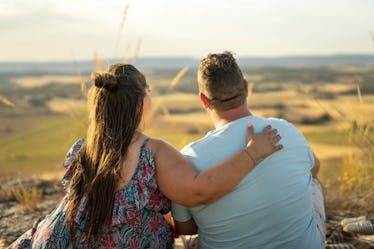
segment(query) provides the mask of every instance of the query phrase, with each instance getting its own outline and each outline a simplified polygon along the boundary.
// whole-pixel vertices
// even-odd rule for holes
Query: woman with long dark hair
[[[248,146],[225,161],[201,173],[197,173],[184,157],[173,147],[162,140],[151,138],[142,133],[142,128],[150,116],[151,110],[150,90],[143,75],[133,65],[123,64],[111,65],[107,72],[92,74],[93,85],[89,92],[89,100],[90,120],[86,138],[77,141],[67,154],[64,165],[67,171],[63,179],[66,194],[58,207],[12,244],[9,248],[173,248],[172,232],[163,215],[170,211],[170,199],[185,206],[195,206],[212,202],[232,190],[255,165],[256,160],[273,153],[282,147],[274,145],[281,139],[274,130],[267,126],[261,134],[253,134],[253,129],[249,129]]]

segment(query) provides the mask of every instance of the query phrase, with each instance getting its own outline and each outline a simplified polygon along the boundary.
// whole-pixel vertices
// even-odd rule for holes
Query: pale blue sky
[[[139,39],[143,40],[139,56],[191,56],[200,58],[211,52],[230,50],[241,56],[319,55],[349,53],[373,53],[373,44],[368,31],[374,32],[374,0],[195,0],[105,0],[0,0],[0,61],[34,60],[38,61],[92,59],[95,49],[100,57],[123,57],[128,46],[132,55]],[[126,23],[119,40],[119,28],[124,8],[128,2],[129,8]],[[116,41],[120,43],[116,49]]]

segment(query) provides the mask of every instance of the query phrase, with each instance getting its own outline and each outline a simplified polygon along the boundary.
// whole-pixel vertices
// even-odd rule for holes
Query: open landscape
[[[320,179],[325,189],[327,210],[329,215],[357,216],[369,214],[374,215],[374,198],[372,194],[374,190],[374,147],[373,143],[374,101],[374,65],[276,65],[249,66],[245,65],[241,67],[250,85],[248,104],[254,115],[282,118],[287,119],[303,132],[321,161]],[[88,67],[84,70],[78,67],[72,70],[54,69],[39,66],[39,70],[19,69],[15,70],[5,69],[0,72],[0,95],[3,99],[0,103],[0,176],[3,183],[0,189],[0,216],[2,220],[33,214],[20,229],[9,232],[10,226],[0,225],[0,239],[6,245],[32,225],[33,220],[49,209],[54,207],[56,199],[61,197],[57,183],[64,173],[62,162],[66,153],[75,140],[85,136],[87,121],[86,101],[84,95],[85,89],[90,87],[90,71],[95,69]],[[164,139],[180,149],[185,145],[201,137],[213,127],[208,116],[201,107],[199,100],[196,79],[196,66],[184,67],[183,62],[180,67],[162,67],[140,66],[152,88],[153,114],[152,120],[145,128],[145,133]]]

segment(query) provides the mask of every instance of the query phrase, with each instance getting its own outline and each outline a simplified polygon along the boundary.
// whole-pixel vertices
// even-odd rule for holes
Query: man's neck
[[[218,111],[214,110],[214,109],[209,111],[210,116],[214,124],[216,129],[220,128],[228,123],[233,121],[247,116],[252,115],[248,108],[246,104],[244,104],[236,108],[225,111]]]

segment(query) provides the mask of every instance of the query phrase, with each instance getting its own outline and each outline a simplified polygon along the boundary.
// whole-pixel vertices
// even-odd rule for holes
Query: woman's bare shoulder
[[[148,137],[146,144],[150,147],[153,152],[155,153],[161,149],[161,148],[167,144],[168,143],[161,139],[160,138]]]
[[[172,145],[165,141],[159,138],[157,138],[149,137],[147,143],[147,144],[151,149],[154,155],[155,155],[162,150],[169,150],[174,148]]]

